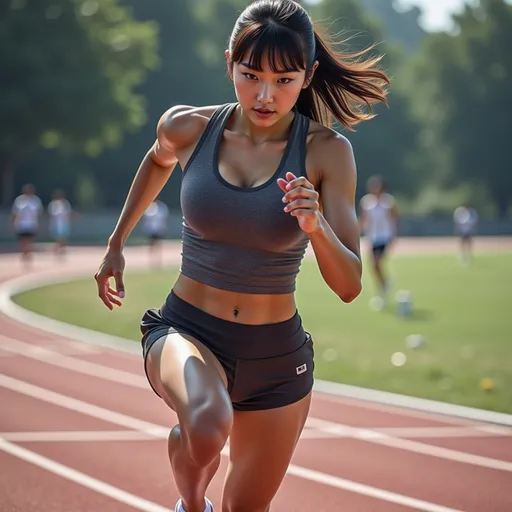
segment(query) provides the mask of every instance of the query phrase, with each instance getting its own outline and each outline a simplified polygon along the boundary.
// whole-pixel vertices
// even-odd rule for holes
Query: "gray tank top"
[[[284,211],[283,194],[277,183],[277,178],[284,178],[287,172],[292,172],[297,176],[306,175],[305,166],[306,139],[309,127],[309,119],[297,112],[292,123],[291,133],[280,163],[274,174],[267,182],[252,188],[237,187],[224,180],[218,169],[218,155],[225,127],[237,103],[220,106],[212,116],[195,149],[183,171],[180,197],[183,215],[182,240],[182,274],[210,286],[239,293],[262,294],[285,294],[295,291],[296,279],[308,242],[308,237],[299,227],[296,218]]]

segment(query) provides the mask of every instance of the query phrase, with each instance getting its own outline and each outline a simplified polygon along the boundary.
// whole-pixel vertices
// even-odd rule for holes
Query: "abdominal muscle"
[[[293,293],[285,294],[249,294],[233,292],[212,287],[199,282],[180,274],[173,288],[174,293],[183,300],[209,314],[217,318],[242,324],[255,325],[278,323],[290,319],[296,312],[296,305]]]

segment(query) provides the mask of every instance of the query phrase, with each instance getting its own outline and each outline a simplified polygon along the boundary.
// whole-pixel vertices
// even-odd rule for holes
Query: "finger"
[[[281,178],[278,178],[277,181],[277,183],[280,188],[283,192],[285,192],[287,191],[286,187],[288,183],[285,179]]]
[[[99,296],[102,301],[108,309],[112,311],[113,309],[113,307],[109,299],[106,294],[102,293],[99,293]]]
[[[285,176],[287,181],[289,182],[297,178],[293,173],[289,172],[287,172]]]
[[[284,202],[289,202],[302,197],[303,198],[310,199],[316,201],[318,200],[319,194],[314,190],[302,187],[298,187],[286,193],[282,200]]]
[[[104,302],[107,301],[106,296],[108,285],[108,281],[103,280],[102,283],[100,280],[98,283],[98,294],[99,298],[103,301],[107,307],[110,307],[108,303]]]
[[[116,298],[112,294],[108,293],[106,296],[111,304],[114,304],[120,307],[122,306],[122,302]]]
[[[304,199],[300,198],[302,199],[297,199],[289,203],[284,209],[285,212],[290,212],[301,208],[314,211],[318,211],[319,206],[317,202],[308,199]]]
[[[309,189],[314,189],[313,185],[304,177],[300,177],[292,180],[287,183],[286,189],[289,190],[293,189],[297,187],[303,187]]]
[[[294,210],[290,212],[290,215],[298,217],[299,216],[306,216],[310,217],[316,215],[318,211],[310,209],[300,208]]]
[[[116,286],[117,295],[121,298],[124,298],[125,294],[125,290],[124,286],[123,277],[122,271],[115,271],[114,274],[114,278]]]
[[[115,296],[119,296],[117,294],[117,290],[113,289],[109,284],[107,291],[110,294]]]

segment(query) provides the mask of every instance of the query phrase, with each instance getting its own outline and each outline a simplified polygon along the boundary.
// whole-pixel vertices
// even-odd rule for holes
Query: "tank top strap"
[[[228,103],[220,106],[216,109],[210,118],[205,129],[202,134],[198,142],[183,171],[183,175],[187,172],[192,162],[197,159],[200,154],[200,160],[206,163],[213,164],[217,144],[223,133],[228,120],[230,116],[237,104],[235,103]]]
[[[289,146],[286,153],[282,168],[283,177],[288,172],[292,172],[297,176],[303,176],[307,177],[305,165],[306,153],[306,144],[310,123],[310,119],[296,111],[296,113],[289,141]]]

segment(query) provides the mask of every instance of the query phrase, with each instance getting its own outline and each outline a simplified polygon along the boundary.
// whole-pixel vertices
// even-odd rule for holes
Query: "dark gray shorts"
[[[169,334],[180,333],[191,335],[207,347],[217,358],[223,367],[227,377],[229,394],[235,410],[260,410],[280,407],[294,403],[305,397],[313,388],[314,353],[311,335],[304,330],[298,312],[290,319],[279,323],[259,325],[246,325],[221,319],[213,316],[186,302],[171,292],[161,309],[148,309],[141,320],[142,345],[144,361],[152,345],[159,339]]]

